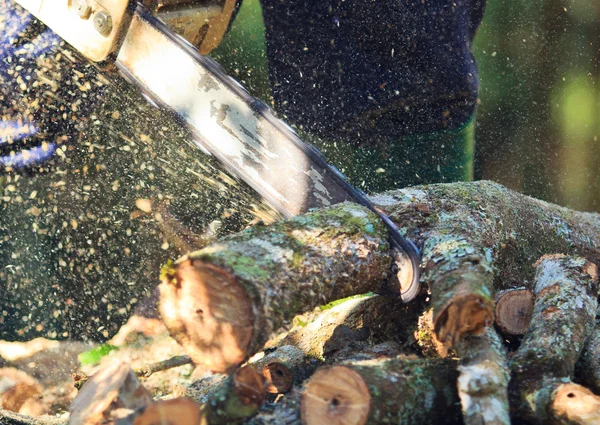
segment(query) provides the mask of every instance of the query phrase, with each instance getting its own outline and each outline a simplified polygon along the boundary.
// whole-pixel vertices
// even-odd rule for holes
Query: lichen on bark
[[[288,324],[296,314],[343,297],[379,290],[391,268],[387,229],[376,214],[361,206],[346,203],[316,211],[268,226],[259,226],[225,238],[199,251],[186,255],[175,263],[173,277],[161,284],[161,315],[174,338],[184,345],[195,362],[207,365],[211,370],[220,372],[229,370],[248,356],[258,352],[274,331]],[[217,350],[223,354],[222,359],[206,364],[207,353],[215,357]],[[219,346],[212,345],[212,335],[222,339]],[[231,338],[218,337],[231,328]],[[215,330],[207,336],[208,329]],[[190,297],[198,297],[193,303]]]
[[[496,291],[527,285],[533,281],[534,269],[530,266],[542,255],[555,253],[580,255],[600,265],[600,214],[578,212],[519,194],[493,182],[480,181],[467,183],[420,186],[392,191],[372,196],[371,200],[391,217],[405,234],[423,248],[424,277],[429,282],[434,310],[435,329],[439,339],[456,343],[463,335],[481,333],[493,317],[493,298]],[[470,306],[474,308],[474,315],[451,321],[452,316],[463,310],[466,293],[471,299]],[[452,304],[457,307],[453,313],[450,309]]]
[[[532,423],[544,423],[565,425],[575,423],[588,424],[597,423],[586,420],[578,422],[571,413],[577,411],[586,390],[570,383],[576,363],[580,356],[586,339],[594,325],[594,319],[598,304],[597,300],[598,294],[597,267],[583,258],[558,255],[542,257],[538,263],[535,282],[535,291],[536,299],[531,324],[518,350],[511,360],[511,379],[509,387],[512,412],[521,418]],[[591,398],[599,406],[600,399]]]

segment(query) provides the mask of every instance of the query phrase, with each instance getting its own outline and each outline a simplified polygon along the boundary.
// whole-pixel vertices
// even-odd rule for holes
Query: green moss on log
[[[456,342],[465,334],[480,332],[493,315],[492,300],[497,291],[531,284],[535,270],[530,266],[542,255],[555,253],[580,255],[599,265],[600,261],[600,215],[577,212],[519,194],[493,182],[482,181],[468,183],[421,186],[388,192],[370,197],[372,201],[383,210],[419,245],[423,247],[423,265],[426,271],[424,276],[430,283],[438,339]],[[471,294],[474,305],[481,304],[488,313],[479,315],[479,323],[447,322],[450,305],[456,305],[461,312],[464,296]]]
[[[225,238],[212,245],[183,257],[175,263],[177,285],[169,287],[168,281],[161,285],[161,314],[173,337],[181,343],[196,363],[205,364],[208,355],[215,355],[214,346],[210,346],[212,337],[203,326],[210,322],[211,329],[232,329],[231,333],[239,346],[233,347],[237,354],[208,366],[211,370],[221,372],[235,366],[236,362],[259,351],[274,331],[289,324],[295,315],[340,298],[379,290],[390,272],[391,262],[387,228],[376,214],[359,205],[345,203],[316,211],[268,226],[259,226]],[[202,294],[201,306],[191,308],[189,297],[180,300],[183,293]],[[219,270],[219,278],[208,285],[206,279],[216,272],[215,268]],[[226,354],[232,347],[221,346],[217,349]],[[238,311],[251,312],[247,317],[238,317]],[[251,335],[245,336],[246,328],[250,329]],[[202,272],[201,279],[194,269]],[[182,312],[185,305],[191,310]],[[196,314],[200,320],[192,320]]]
[[[345,417],[358,425],[369,424],[396,423],[405,425],[416,424],[422,425],[426,424],[439,425],[460,423],[460,414],[456,386],[448,383],[457,382],[456,362],[452,360],[426,360],[401,357],[391,359],[344,362],[319,369],[306,385],[302,398],[302,413],[303,423],[309,425],[335,423],[348,423],[341,420]]]
[[[562,420],[557,417],[553,406],[562,387],[569,382],[587,337],[593,328],[598,294],[597,269],[595,265],[581,258],[554,255],[543,257],[537,265],[535,288],[536,299],[531,324],[517,352],[511,360],[511,381],[509,386],[511,398],[511,409],[523,419],[536,423],[571,424],[570,419]],[[577,406],[579,402],[575,396],[572,400]]]

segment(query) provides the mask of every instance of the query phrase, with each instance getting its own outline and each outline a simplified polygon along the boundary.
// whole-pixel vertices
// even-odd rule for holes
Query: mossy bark
[[[308,382],[302,395],[302,418],[304,424],[346,423],[339,418],[344,417],[351,418],[356,425],[389,423],[442,425],[460,423],[460,407],[455,384],[457,377],[456,362],[451,360],[431,359],[425,360],[400,357],[391,359],[345,362],[319,369]]]
[[[529,423],[551,424],[594,423],[585,421],[579,422],[567,414],[582,404],[577,393],[584,393],[571,386],[570,381],[577,361],[583,349],[585,340],[594,326],[594,319],[597,308],[598,287],[596,266],[582,258],[556,255],[542,257],[538,263],[534,291],[536,298],[531,324],[518,350],[511,360],[511,379],[509,388],[513,413]],[[566,390],[570,395],[561,397]],[[569,401],[575,408],[569,409]],[[561,405],[561,409],[557,409],[557,403]]]
[[[600,394],[600,312],[597,313],[595,325],[585,344],[581,357],[576,365],[575,374],[575,381],[585,386],[597,394]]]
[[[265,351],[263,356],[256,359],[252,358],[249,362],[265,379],[267,392],[271,394],[279,394],[288,392],[294,384],[299,385],[312,374],[321,362],[313,357],[306,354],[303,350],[296,346],[292,345],[284,345]]]
[[[435,329],[439,339],[456,343],[464,334],[481,333],[493,316],[493,298],[496,291],[526,285],[533,281],[534,270],[531,266],[541,255],[556,253],[580,255],[600,265],[600,215],[573,211],[519,194],[490,181],[476,182],[422,186],[392,191],[372,196],[371,200],[389,216],[423,251],[424,278],[429,281],[434,312]],[[464,312],[465,300],[474,312],[466,317],[455,317],[460,312]]]
[[[295,318],[296,325],[282,337],[268,342],[268,346],[281,345],[294,345],[300,348],[309,356],[325,360],[341,350],[349,347],[354,343],[368,340],[372,345],[391,340],[405,346],[412,344],[413,335],[417,328],[417,319],[422,309],[422,303],[419,301],[404,305],[394,298],[388,298],[377,295],[366,295],[337,302],[333,305],[324,306],[317,312]]]
[[[232,425],[241,424],[258,412],[265,400],[266,391],[264,378],[252,366],[244,366],[233,374],[225,379],[223,383],[215,388],[206,401],[200,408],[201,418],[200,425]]]
[[[495,330],[488,328],[483,335],[466,337],[456,345],[456,351],[460,358],[458,385],[458,391],[462,406],[464,425],[510,425],[508,394],[509,373],[506,352],[498,335]]]
[[[302,390],[300,386],[291,388],[293,389],[283,396],[275,403],[267,403],[260,412],[248,421],[245,425],[302,425],[300,414],[301,392]]]
[[[219,372],[230,370],[249,356],[259,351],[275,330],[287,325],[296,314],[337,299],[380,289],[391,267],[387,229],[375,213],[355,204],[340,204],[268,226],[259,226],[228,237],[202,250],[185,256],[172,265],[164,267],[160,306],[161,315],[172,336],[183,346],[195,363],[205,365],[208,369]]]

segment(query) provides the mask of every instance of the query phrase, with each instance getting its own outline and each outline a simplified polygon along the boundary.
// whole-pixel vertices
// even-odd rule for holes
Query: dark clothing
[[[424,133],[462,125],[473,115],[478,93],[477,68],[470,49],[471,40],[483,16],[484,0],[376,0],[322,0],[318,1],[296,0],[262,0],[271,84],[278,111],[288,119],[325,139],[341,136],[367,143],[372,138],[396,139],[407,134]]]

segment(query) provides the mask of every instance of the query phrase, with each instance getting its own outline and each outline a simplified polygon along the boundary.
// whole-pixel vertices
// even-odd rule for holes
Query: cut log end
[[[554,397],[551,408],[552,415],[559,421],[554,423],[584,424],[588,425],[600,423],[600,397],[599,397],[586,388],[577,384],[569,383],[558,387],[554,393]]]
[[[199,407],[191,399],[185,398],[176,399],[161,401],[151,404],[140,414],[133,420],[133,425],[163,425],[166,423],[176,425],[199,425],[201,419]]]
[[[521,336],[525,334],[530,324],[533,311],[535,296],[530,290],[524,289],[515,289],[503,292],[498,296],[496,304],[495,315],[496,324],[504,336]]]
[[[163,279],[161,286],[160,314],[172,337],[179,342],[195,363],[200,363],[213,372],[228,372],[245,360],[253,329],[253,315],[251,299],[243,287],[231,274],[217,266],[188,258],[176,263],[171,279]]]
[[[434,317],[434,330],[438,340],[444,343],[450,343],[453,347],[464,335],[479,335],[483,333],[486,327],[493,323],[494,317],[494,312],[492,303],[488,300],[478,295],[471,294],[461,296],[457,296],[453,298],[451,303],[440,313]]]
[[[267,393],[278,394],[287,392],[293,386],[293,371],[284,364],[277,362],[271,362],[262,369],[262,374],[266,380],[267,384]]]
[[[371,397],[367,385],[361,376],[352,369],[344,366],[334,366],[320,369],[315,373],[306,386],[301,402],[301,416],[304,425],[362,425],[366,423],[369,413]]]

